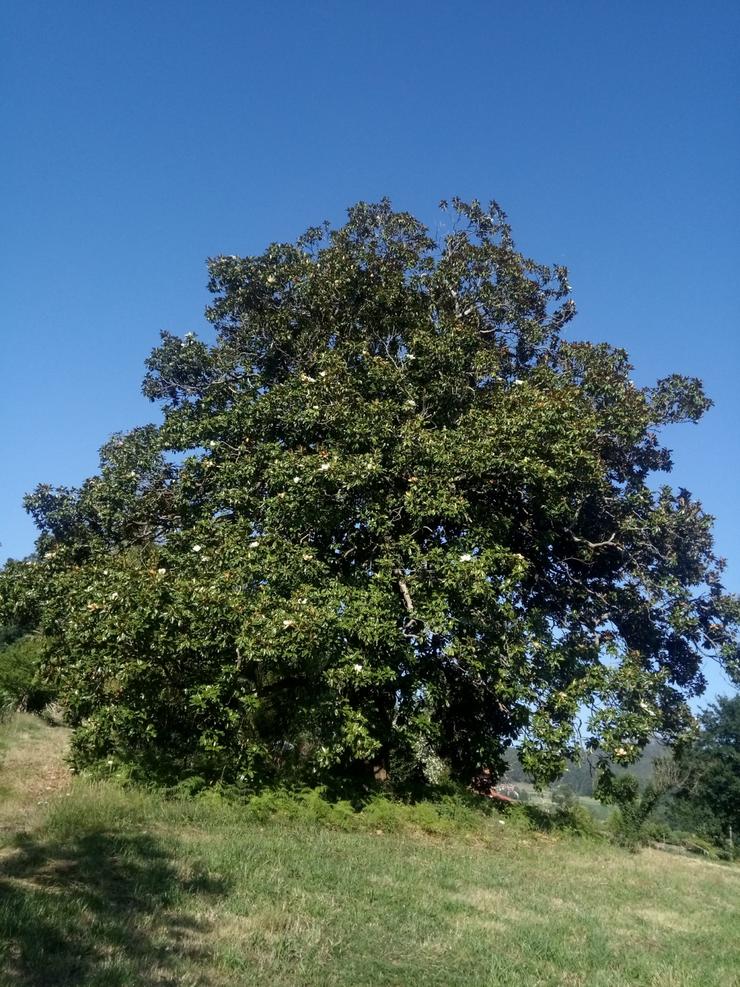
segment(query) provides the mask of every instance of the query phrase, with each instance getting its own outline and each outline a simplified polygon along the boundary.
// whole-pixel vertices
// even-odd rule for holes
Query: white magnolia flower
[[[192,551],[197,553],[201,551],[202,550],[202,546],[198,544],[196,544],[192,546]]]
[[[259,542],[255,540],[250,543],[248,547],[252,549],[259,547]]]
[[[360,672],[363,671],[364,666],[360,663],[354,663],[353,668],[356,672]]]
[[[473,557],[470,553],[465,553],[460,556],[460,561],[464,562],[471,561]]]
[[[326,371],[321,371],[319,375],[319,376],[323,378],[326,377],[327,373]]]
[[[626,756],[627,755],[627,751],[624,747],[620,747],[616,749],[615,750],[615,756],[622,757]]]
[[[166,574],[167,570],[163,567],[162,567],[157,570],[158,574],[158,575],[162,576]]]
[[[319,471],[325,472],[329,470],[331,468],[331,464],[329,463],[324,463],[319,467]]]
[[[301,482],[301,478],[298,476],[294,476],[293,478],[293,482],[294,484],[298,484]]]
[[[209,443],[210,448],[215,448],[217,444],[215,440],[211,440]]]
[[[513,382],[514,385],[520,385],[524,383],[525,382],[521,379],[516,378]]]
[[[283,620],[282,624],[283,628],[289,628],[293,626],[294,626],[295,622],[291,619],[285,619],[287,620]]]

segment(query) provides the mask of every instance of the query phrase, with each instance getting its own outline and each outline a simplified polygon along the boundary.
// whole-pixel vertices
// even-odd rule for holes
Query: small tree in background
[[[668,811],[668,818],[678,828],[693,831],[735,851],[740,843],[740,694],[732,697],[720,697],[699,716],[699,730],[695,743],[683,752],[679,762],[684,775]]]
[[[618,842],[633,850],[648,842],[651,836],[648,826],[660,804],[665,802],[686,780],[686,772],[671,755],[653,760],[651,778],[641,787],[640,779],[631,773],[616,773],[607,767],[600,773],[595,789],[595,795],[603,803],[616,805],[616,811],[610,820],[610,825]]]
[[[554,788],[552,795],[552,801],[557,807],[563,810],[567,810],[571,809],[578,804],[578,799],[576,793],[569,783],[562,782]]]
[[[686,701],[704,689],[701,661],[709,653],[737,673],[739,604],[720,587],[722,564],[712,552],[711,520],[686,490],[654,489],[652,474],[672,467],[657,434],[665,424],[697,421],[709,404],[698,380],[673,375],[645,388],[634,386],[626,353],[603,344],[567,342],[562,333],[575,314],[565,268],[540,266],[517,251],[502,209],[454,201],[440,241],[414,218],[383,203],[355,205],[344,227],[312,229],[295,244],[274,244],[258,257],[217,257],[209,263],[215,342],[166,334],[147,362],[144,393],[162,406],[163,422],[116,436],[102,448],[100,472],[75,489],[40,486],[26,502],[41,531],[34,559],[6,567],[0,591],[9,620],[32,612],[49,639],[47,666],[76,729],[73,754],[80,765],[105,756],[129,760],[149,771],[246,780],[269,777],[404,773],[434,781],[447,773],[466,780],[483,765],[500,772],[506,749],[518,738],[523,767],[541,782],[555,778],[577,746],[573,724],[584,705],[590,707],[592,744],[617,762],[630,763],[653,734],[670,743],[691,721]]]

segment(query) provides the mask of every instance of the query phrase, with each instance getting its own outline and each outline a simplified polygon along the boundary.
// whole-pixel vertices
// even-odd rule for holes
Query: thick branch
[[[583,537],[577,536],[571,529],[567,529],[574,541],[585,544],[590,548],[593,549],[610,546],[618,548],[624,548],[621,544],[615,542],[616,532],[613,532],[609,539],[599,542],[593,542]]]
[[[398,579],[398,585],[400,590],[406,607],[409,613],[413,613],[414,609],[413,603],[407,584],[404,579]]]

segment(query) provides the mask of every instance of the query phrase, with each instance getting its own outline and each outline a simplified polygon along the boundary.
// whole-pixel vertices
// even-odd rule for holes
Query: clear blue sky
[[[156,412],[139,394],[144,359],[164,327],[179,333],[204,327],[205,257],[219,253],[252,253],[324,219],[341,221],[346,205],[383,196],[433,223],[441,197],[495,197],[508,211],[519,246],[538,260],[567,263],[580,314],[571,335],[612,342],[629,349],[641,384],[672,371],[701,375],[716,405],[701,425],[669,432],[676,465],[673,482],[691,488],[717,518],[719,551],[729,558],[728,586],[740,591],[740,529],[737,492],[740,455],[740,350],[737,297],[740,254],[740,70],[740,6],[736,2],[541,0],[537,2],[401,0],[300,0],[193,2],[5,0],[0,18],[0,91],[2,103],[0,286],[3,378],[0,399],[4,442],[0,505],[0,558],[29,553],[35,533],[19,502],[40,481],[74,485],[96,469],[98,447],[110,433],[151,419]],[[713,690],[727,685],[713,674]]]

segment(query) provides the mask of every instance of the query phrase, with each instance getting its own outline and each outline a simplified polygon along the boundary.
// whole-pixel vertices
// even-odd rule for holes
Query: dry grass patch
[[[32,828],[43,818],[50,800],[69,790],[72,776],[64,760],[71,732],[62,726],[52,727],[30,714],[19,713],[1,727],[0,739],[0,840],[5,835]]]

